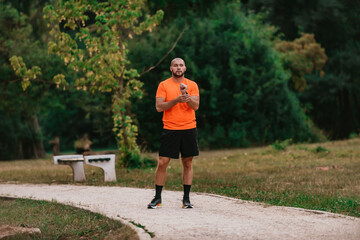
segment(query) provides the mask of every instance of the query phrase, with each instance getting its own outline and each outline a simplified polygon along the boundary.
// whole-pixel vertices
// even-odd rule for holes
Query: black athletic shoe
[[[153,197],[155,198],[151,201],[152,202],[148,204],[148,209],[155,209],[160,206],[162,206],[161,199],[162,198],[157,198]]]
[[[186,208],[193,208],[193,205],[191,204],[189,199],[183,199],[183,206],[181,207]]]

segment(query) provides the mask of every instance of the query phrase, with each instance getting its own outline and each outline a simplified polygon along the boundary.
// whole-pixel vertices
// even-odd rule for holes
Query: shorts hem
[[[181,156],[181,158],[195,157],[200,155],[198,154],[194,155],[186,156]]]
[[[170,128],[164,127],[162,128],[166,130],[177,131],[181,131],[188,130],[197,129],[196,125],[195,127],[185,128],[180,127],[182,128]]]
[[[159,155],[159,157],[167,157],[173,159],[179,159],[180,157],[179,156],[175,157],[171,156],[167,156]]]

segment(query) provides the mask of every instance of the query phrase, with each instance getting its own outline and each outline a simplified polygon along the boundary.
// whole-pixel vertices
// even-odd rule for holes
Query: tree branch
[[[173,51],[177,44],[180,39],[185,31],[186,31],[187,27],[185,27],[182,32],[181,32],[173,45],[169,50],[155,65],[144,71],[140,74],[140,77],[146,73],[154,69],[159,65],[160,65],[162,61],[164,61],[165,58]]]

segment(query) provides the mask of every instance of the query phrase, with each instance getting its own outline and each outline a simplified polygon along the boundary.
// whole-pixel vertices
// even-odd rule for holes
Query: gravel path
[[[50,201],[54,200],[61,203],[68,204],[103,214],[109,217],[127,222],[134,222],[145,227],[147,231],[154,233],[156,239],[242,239],[305,239],[323,240],[338,239],[360,239],[360,218],[356,218],[324,212],[286,207],[278,207],[214,195],[191,193],[191,200],[194,205],[194,209],[181,209],[182,192],[168,191],[163,191],[163,207],[156,209],[146,209],[147,205],[154,195],[155,190],[117,187],[66,185],[0,184],[0,196],[27,198]],[[141,228],[136,228],[141,239],[150,239],[150,235]]]

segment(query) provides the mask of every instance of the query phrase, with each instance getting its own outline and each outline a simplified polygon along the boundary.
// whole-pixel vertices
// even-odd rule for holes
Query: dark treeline
[[[315,34],[316,40],[325,48],[328,60],[324,70],[326,74],[322,78],[315,75],[307,76],[308,88],[299,97],[303,105],[307,106],[307,112],[316,125],[323,129],[327,136],[331,139],[347,138],[351,133],[359,133],[360,129],[360,95],[358,94],[360,89],[360,15],[358,14],[360,10],[360,1],[356,0],[331,0],[327,1],[317,0],[312,1],[302,0],[291,1],[281,0],[248,0],[245,6],[249,9],[259,12],[266,12],[268,17],[266,21],[276,26],[285,39],[291,40],[299,36],[299,32],[311,33]]]
[[[241,147],[266,144],[279,140],[292,139],[296,141],[317,141],[324,138],[333,139],[345,138],[352,134],[358,134],[360,127],[360,73],[360,33],[359,20],[360,2],[347,0],[316,1],[253,0],[230,3],[219,1],[190,0],[186,1],[148,0],[148,11],[152,12],[162,8],[166,13],[163,22],[154,32],[136,37],[128,43],[130,64],[140,73],[157,63],[168,51],[177,39],[181,35],[173,51],[153,70],[144,74],[139,79],[144,82],[144,95],[142,99],[133,102],[132,111],[139,127],[138,143],[145,149],[156,150],[159,144],[159,134],[161,127],[161,113],[157,113],[154,106],[156,89],[159,82],[169,77],[169,66],[171,59],[177,56],[185,59],[188,69],[185,76],[199,83],[201,98],[200,108],[197,114],[201,148]],[[39,157],[51,148],[49,141],[59,135],[62,150],[73,150],[75,141],[85,133],[89,134],[95,148],[115,146],[112,129],[111,96],[101,93],[92,93],[77,90],[63,91],[47,81],[57,74],[62,72],[69,79],[75,78],[75,74],[67,71],[60,58],[47,54],[48,30],[42,16],[42,9],[49,1],[34,0],[30,1],[0,1],[0,159],[9,159]],[[302,33],[312,33],[319,44],[325,49],[328,59],[324,69],[324,77],[317,71],[305,76],[306,88],[300,92],[293,89],[290,72],[284,68],[281,55],[273,48],[277,40],[291,41],[300,37]],[[21,56],[28,65],[39,65],[43,71],[41,81],[35,83],[24,92],[21,83],[12,70],[9,59],[13,55]]]

